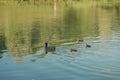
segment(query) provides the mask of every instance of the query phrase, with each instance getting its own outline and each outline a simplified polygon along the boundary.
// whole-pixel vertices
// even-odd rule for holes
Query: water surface
[[[84,7],[78,6],[74,4],[61,6],[59,3],[59,6],[46,5],[36,6],[29,6],[31,5],[22,6],[18,5],[14,6],[0,6],[0,63],[0,79],[3,80],[46,80],[62,80],[60,79],[67,80],[120,80],[120,64],[119,66],[120,60],[120,22],[120,6],[100,6]],[[56,50],[54,54],[50,52],[45,55],[44,46],[45,41],[52,45],[56,46]],[[71,52],[69,48],[73,48],[77,50],[77,52]],[[85,48],[86,43],[90,44],[91,48]],[[82,42],[77,42],[78,39],[85,40]]]

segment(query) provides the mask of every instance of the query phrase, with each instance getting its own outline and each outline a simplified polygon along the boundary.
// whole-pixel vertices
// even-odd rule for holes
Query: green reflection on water
[[[0,12],[1,10],[0,17],[0,32],[1,38],[0,42],[1,50],[6,49],[11,53],[10,56],[13,57],[23,57],[30,54],[31,53],[35,53],[39,50],[43,48],[46,41],[53,45],[59,46],[62,43],[75,41],[79,38],[80,39],[92,39],[92,37],[101,37],[98,39],[105,40],[111,40],[112,38],[112,32],[114,29],[116,33],[120,31],[119,27],[120,18],[119,14],[120,14],[119,10],[120,10],[119,6],[112,5],[112,6],[109,5],[103,6],[84,7],[78,6],[78,4],[82,4],[78,2],[76,6],[76,4],[70,4],[70,6],[65,6],[57,5],[59,6],[47,5],[42,5],[37,7],[35,6],[27,6],[29,5],[23,6],[14,6],[8,7],[10,6],[4,6],[0,7]],[[115,19],[118,22],[114,22]]]

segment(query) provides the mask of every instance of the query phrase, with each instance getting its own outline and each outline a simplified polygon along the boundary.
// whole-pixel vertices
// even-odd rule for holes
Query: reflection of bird
[[[46,53],[50,52],[54,52],[56,49],[56,47],[54,46],[48,46],[48,43],[46,41],[45,46],[45,51]]]
[[[86,43],[86,48],[90,48],[92,46]]]
[[[71,48],[70,51],[73,52],[77,52],[77,50],[73,48]]]

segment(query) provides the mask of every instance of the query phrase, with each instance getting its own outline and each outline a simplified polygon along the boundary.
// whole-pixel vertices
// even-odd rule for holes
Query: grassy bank
[[[108,5],[106,6],[118,5],[116,6],[120,5],[120,1],[118,0],[57,0],[57,2],[56,0],[57,4],[66,5],[70,5],[75,3],[78,7],[78,5],[83,6],[96,6],[97,5],[101,6]],[[50,4],[48,5],[53,5],[54,1],[52,0],[0,0],[0,6],[7,5],[37,5],[48,4],[46,5]]]

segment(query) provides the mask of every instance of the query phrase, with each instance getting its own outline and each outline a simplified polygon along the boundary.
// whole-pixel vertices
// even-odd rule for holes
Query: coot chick
[[[91,46],[91,45],[86,43],[86,48],[90,48]]]
[[[73,48],[71,48],[70,51],[73,52],[77,52],[77,50]]]

